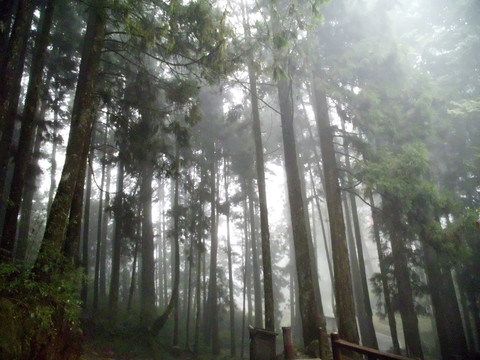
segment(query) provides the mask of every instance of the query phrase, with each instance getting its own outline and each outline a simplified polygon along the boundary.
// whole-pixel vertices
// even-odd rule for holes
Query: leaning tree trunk
[[[358,343],[359,338],[356,321],[350,267],[348,257],[348,252],[341,198],[339,182],[339,176],[335,156],[332,130],[330,126],[326,95],[323,89],[321,79],[318,74],[314,74],[313,86],[315,110],[315,115],[320,141],[325,183],[325,190],[327,201],[327,205],[330,223],[330,229],[335,280],[335,292],[337,309],[339,334],[341,338],[354,343]]]
[[[69,212],[81,164],[85,142],[89,142],[90,129],[92,121],[91,112],[99,67],[101,53],[105,36],[105,28],[107,17],[107,9],[104,5],[105,0],[100,0],[89,11],[88,23],[82,53],[82,57],[72,114],[72,119],[69,139],[66,151],[65,161],[60,182],[48,218],[43,240],[35,267],[36,273],[44,273],[47,277],[61,266],[58,255],[62,248],[69,217]],[[50,269],[45,272],[45,268]]]

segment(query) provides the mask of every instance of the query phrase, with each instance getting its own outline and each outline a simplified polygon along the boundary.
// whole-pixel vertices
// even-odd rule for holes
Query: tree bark
[[[390,237],[394,267],[394,273],[397,284],[400,307],[400,313],[402,320],[406,345],[407,355],[414,356],[423,359],[423,355],[417,317],[414,304],[412,287],[411,288],[406,249],[399,234],[394,230]],[[400,215],[395,215],[396,204],[391,204],[384,198],[384,211],[389,211],[395,219],[400,219]],[[401,225],[396,227],[401,227]]]
[[[180,261],[179,238],[180,234],[179,223],[179,175],[178,169],[179,163],[179,151],[178,144],[177,142],[175,155],[177,170],[175,176],[173,209],[174,219],[174,231],[173,235],[174,239],[174,282],[171,297],[166,309],[164,311],[155,321],[152,326],[152,331],[153,335],[157,335],[160,330],[162,329],[169,317],[171,312],[178,303],[180,275]],[[176,341],[178,345],[178,339]]]
[[[12,20],[18,0],[3,0],[0,4],[0,58],[0,69],[3,68],[3,64],[6,57],[10,34]]]
[[[104,301],[106,304],[107,294],[107,255],[108,227],[109,211],[107,211],[110,205],[110,194],[111,172],[111,167],[110,163],[106,163],[106,174],[105,189],[101,190],[105,192],[104,207],[102,214],[102,234],[100,254],[100,270],[99,289],[100,297],[106,301]],[[105,147],[109,146],[108,145],[108,136],[106,133],[105,138]],[[108,161],[104,155],[104,162]]]
[[[37,273],[44,273],[48,275],[59,268],[58,253],[63,246],[70,208],[83,154],[84,143],[90,141],[89,132],[92,123],[91,110],[94,104],[93,100],[105,34],[105,28],[107,17],[106,7],[103,0],[97,2],[95,7],[91,7],[89,11],[88,23],[83,47],[81,64],[72,113],[72,120],[69,139],[66,152],[65,162],[60,182],[48,218],[43,240],[35,267]]]
[[[4,143],[6,132],[6,127],[13,128],[12,122],[16,119],[19,96],[20,95],[21,81],[25,60],[27,43],[30,33],[30,29],[33,18],[34,11],[36,7],[34,0],[21,0],[18,5],[8,44],[8,45],[0,75],[0,143]]]
[[[249,202],[250,231],[251,245],[253,268],[254,297],[255,319],[255,327],[261,328],[263,324],[262,297],[261,293],[260,270],[258,259],[259,257],[257,251],[257,240],[256,242],[257,234],[255,224],[255,219],[252,182],[247,180],[247,190]]]
[[[26,97],[25,105],[23,110],[22,123],[19,142],[15,158],[15,162],[12,181],[13,186],[11,186],[3,230],[2,235],[2,246],[5,250],[13,253],[13,249],[16,235],[18,214],[20,209],[22,196],[24,188],[26,169],[31,160],[32,148],[34,138],[37,116],[39,99],[43,91],[43,86],[42,77],[43,73],[47,47],[49,42],[51,26],[53,22],[53,16],[55,0],[49,0],[45,8],[42,12],[40,30],[39,34],[36,40]]]
[[[381,242],[380,233],[378,226],[377,215],[374,201],[372,193],[370,189],[368,189],[367,192],[370,204],[371,204],[372,210],[373,232],[378,254],[380,271],[384,300],[385,311],[387,315],[390,330],[392,339],[393,349],[396,354],[400,354],[400,348],[397,329],[395,316],[394,312],[392,308],[391,301],[390,289],[388,284],[387,273],[387,265],[385,261],[384,255]]]
[[[230,321],[230,354],[233,359],[236,355],[236,348],[235,325],[235,304],[234,295],[233,280],[232,257],[232,253],[230,231],[230,206],[228,188],[228,165],[226,159],[224,162],[224,181],[225,197],[225,201],[227,205],[226,221],[227,231],[227,253],[229,281],[229,299]]]
[[[345,221],[346,225],[348,246],[353,288],[356,310],[362,345],[369,347],[373,344],[372,335],[375,340],[375,333],[371,334],[370,330],[367,326],[367,315],[365,309],[363,289],[362,289],[359,266],[355,245],[355,243],[352,226],[350,215],[350,210],[348,200],[346,195],[343,191],[342,196],[344,205]]]
[[[356,199],[354,192],[354,183],[352,173],[349,151],[348,144],[345,138],[344,139],[345,162],[347,173],[347,184],[350,189],[349,194],[354,231],[354,235],[356,248],[356,255],[358,262],[358,266],[360,281],[362,299],[358,299],[363,302],[363,310],[365,314],[364,324],[360,328],[364,325],[364,334],[362,334],[362,341],[364,345],[371,348],[378,349],[378,344],[373,323],[373,316],[370,299],[364,259],[362,238],[360,229]],[[346,136],[345,120],[346,114],[338,105],[337,108],[337,112],[340,116],[342,129],[344,136]]]
[[[114,207],[114,225],[112,245],[112,262],[109,301],[109,307],[112,313],[115,313],[118,307],[120,270],[121,249],[122,243],[123,212],[124,165],[122,158],[120,153],[117,171],[116,194],[113,207]]]
[[[315,300],[317,307],[317,311],[319,315],[320,327],[326,330],[326,322],[324,313],[323,309],[323,305],[319,282],[317,260],[317,253],[314,244],[314,240],[312,237],[310,220],[308,211],[307,190],[306,180],[304,169],[304,164],[300,164],[301,160],[299,158],[299,171],[302,195],[302,200],[306,207],[305,216],[305,222],[307,230],[308,244],[308,250],[310,257],[309,262],[310,262],[313,281],[314,292],[315,296]]]
[[[90,219],[90,206],[91,200],[92,178],[93,148],[89,148],[89,152],[86,175],[85,201],[85,205],[83,211],[83,223],[82,246],[82,260],[83,276],[81,294],[82,303],[84,308],[87,309],[88,293],[88,287],[89,265],[89,241]]]
[[[4,207],[6,203],[6,196],[4,192],[6,181],[7,168],[12,154],[10,149],[16,121],[22,76],[24,67],[27,46],[33,14],[35,9],[35,4],[33,0],[24,0],[19,2],[4,62],[0,72],[0,208]],[[2,238],[0,241],[0,246],[8,252],[0,255],[6,255],[10,260],[12,257],[12,253],[9,249],[12,245]]]
[[[33,204],[33,199],[36,189],[36,183],[38,176],[31,176],[26,179],[22,199],[17,244],[15,257],[17,261],[23,263],[27,260],[28,248],[31,243],[30,234],[31,217]],[[27,172],[28,173],[34,174],[38,165],[38,161],[40,156],[40,149],[43,137],[42,136],[42,131],[38,126],[36,130],[35,140],[30,161],[28,165]]]
[[[249,84],[252,113],[252,130],[255,146],[255,160],[260,211],[260,220],[262,248],[263,275],[264,289],[265,315],[265,327],[267,330],[274,331],[274,302],[273,289],[272,270],[270,248],[270,236],[268,218],[268,211],[266,194],[264,153],[259,112],[257,86],[257,75],[255,71],[253,61],[250,56],[247,63],[249,78]],[[247,44],[251,42],[250,28],[244,15],[243,21]],[[245,14],[244,4],[242,4],[243,13]]]
[[[434,248],[424,241],[423,248],[424,260],[428,286],[432,302],[435,321],[442,357],[445,360],[459,356],[463,359],[469,358],[468,349],[461,321],[460,314],[450,271],[442,272],[441,266],[441,262]]]
[[[322,87],[321,79],[318,74],[314,74],[313,86],[315,115],[320,141],[325,182],[325,188],[330,225],[330,229],[335,280],[335,292],[337,309],[339,333],[341,338],[354,343],[358,343],[359,339],[355,315],[355,307],[353,297],[351,273],[348,258],[348,253],[344,219],[342,210],[338,171],[335,156],[332,131],[330,125],[326,95]]]
[[[210,198],[211,214],[211,230],[210,228],[211,236],[210,273],[207,305],[208,307],[208,316],[205,316],[206,321],[209,323],[207,335],[207,339],[211,340],[212,355],[218,355],[220,350],[218,327],[218,301],[217,278],[217,254],[218,248],[216,206],[216,175],[215,144],[213,143],[210,152],[211,161],[210,159],[211,190]]]
[[[148,321],[155,315],[155,299],[154,276],[153,239],[152,216],[152,198],[153,160],[151,156],[146,155],[146,160],[143,166],[140,193],[142,208],[142,245],[141,249],[142,259],[141,284],[141,317],[144,322]]]
[[[104,212],[103,203],[103,192],[105,181],[105,163],[101,160],[101,179],[99,191],[99,198],[97,219],[96,250],[95,263],[94,278],[93,301],[93,310],[95,314],[98,310],[100,294],[100,272],[101,254],[102,240],[103,210]],[[142,233],[143,235],[143,228]],[[143,250],[143,243],[142,248]],[[101,299],[104,300],[104,298]]]

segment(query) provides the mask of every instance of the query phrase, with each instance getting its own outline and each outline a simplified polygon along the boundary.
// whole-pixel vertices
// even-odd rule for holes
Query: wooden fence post
[[[285,359],[290,360],[295,359],[296,356],[292,340],[292,331],[291,327],[282,327],[283,339],[284,345]]]
[[[334,360],[342,360],[341,352],[340,347],[337,345],[336,340],[337,342],[340,338],[338,333],[332,333],[331,336],[331,342],[333,357]]]

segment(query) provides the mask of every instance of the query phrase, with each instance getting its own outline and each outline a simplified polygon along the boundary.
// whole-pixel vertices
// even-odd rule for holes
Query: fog
[[[325,334],[338,333],[342,340],[394,354],[423,359],[477,359],[480,349],[480,3],[476,0],[352,0],[310,1],[266,0],[86,1],[26,0],[0,3],[0,338],[1,359],[168,359],[172,358],[274,359],[263,350],[256,357],[254,328],[277,334],[274,353],[289,358],[282,340],[282,328],[290,327],[297,358],[330,358],[332,343],[319,339],[319,327]]]

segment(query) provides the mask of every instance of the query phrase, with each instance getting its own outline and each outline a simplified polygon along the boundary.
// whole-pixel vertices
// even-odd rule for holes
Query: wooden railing
[[[369,360],[377,359],[382,360],[412,360],[406,357],[394,354],[383,352],[369,348],[345,341],[340,338],[338,333],[331,333],[331,342],[333,357],[334,360],[341,360],[347,358],[345,357],[342,358],[341,349],[361,354],[366,355]]]

